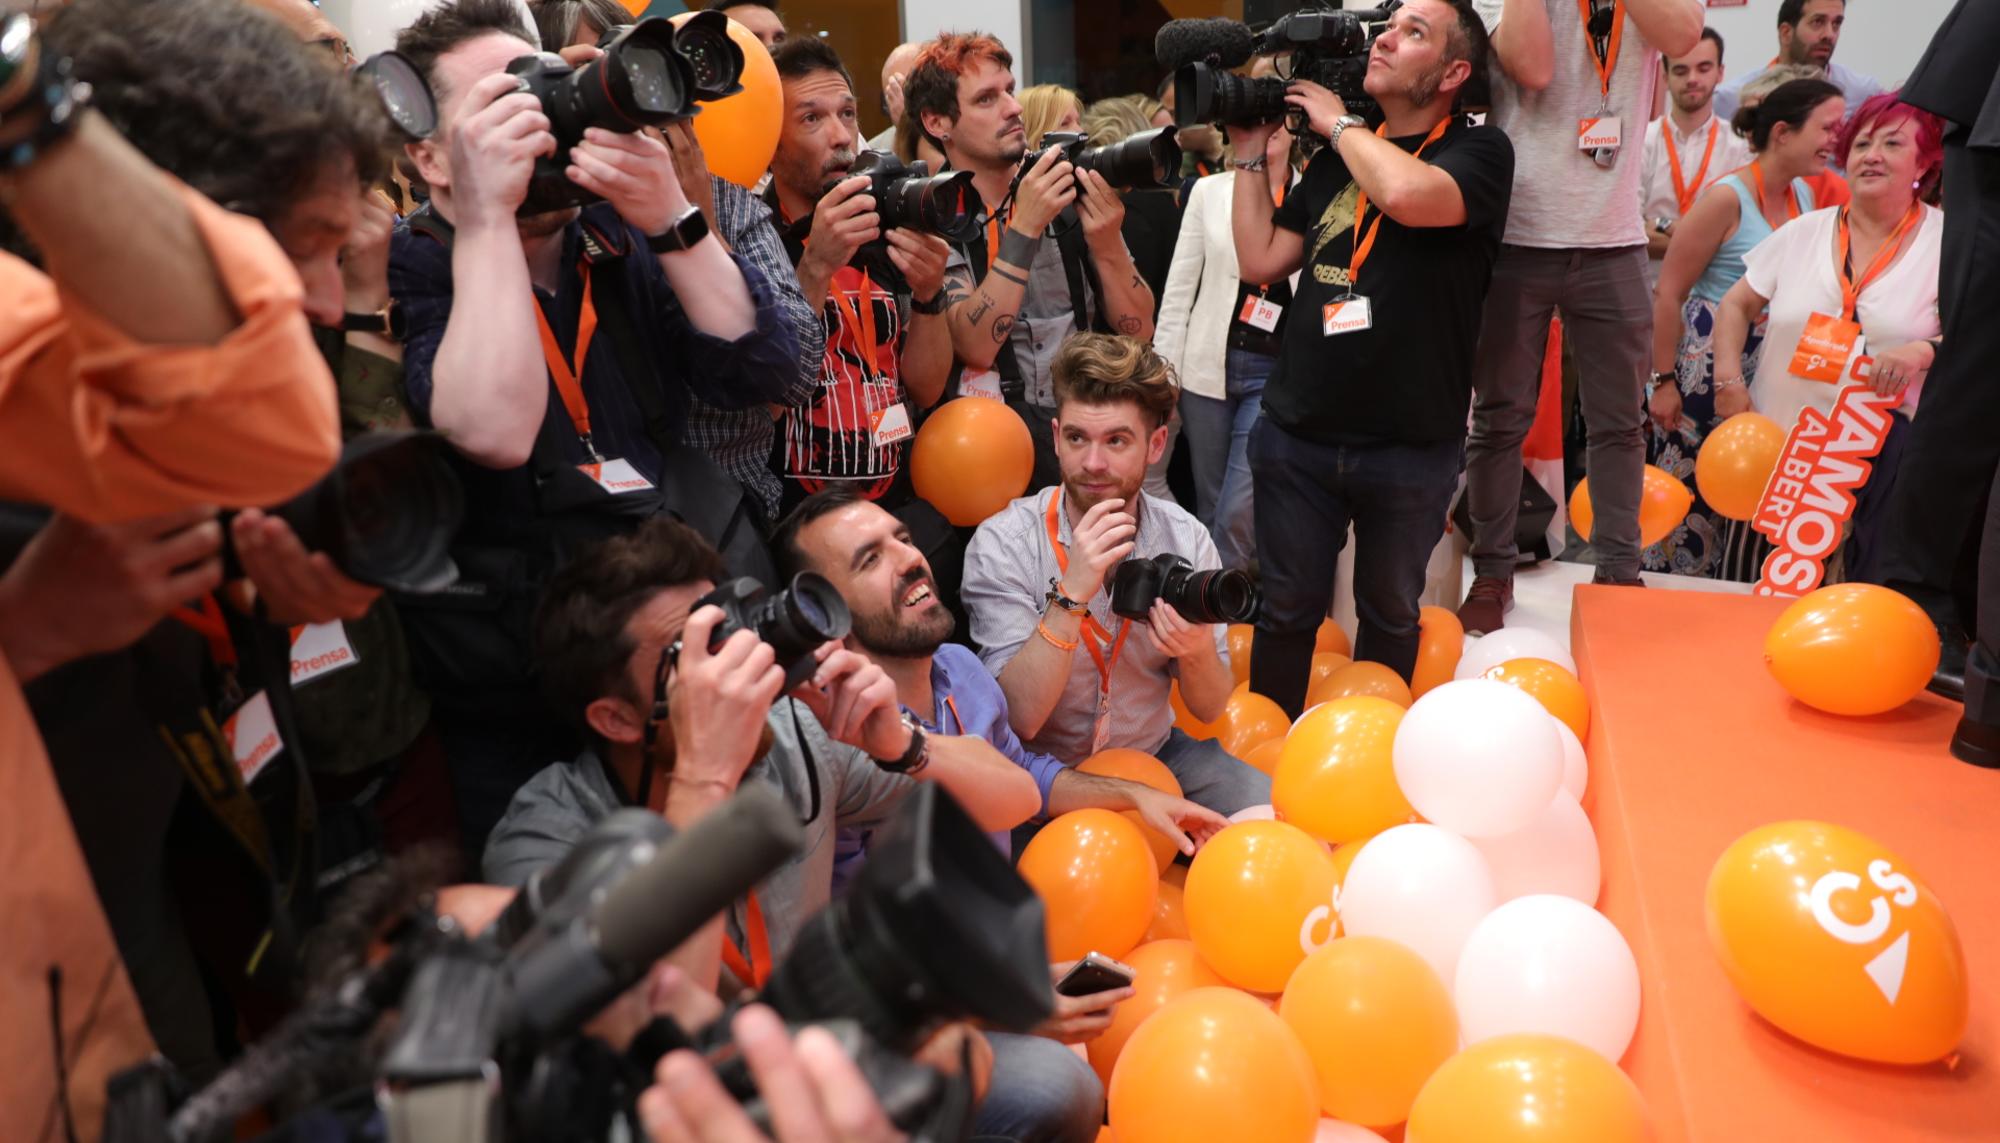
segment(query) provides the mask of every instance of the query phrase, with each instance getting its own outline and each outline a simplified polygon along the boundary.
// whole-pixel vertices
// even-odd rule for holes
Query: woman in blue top
[[[1695,488],[1694,471],[1699,442],[1722,420],[1714,411],[1712,335],[1718,303],[1745,272],[1744,256],[1786,222],[1817,208],[1806,178],[1824,172],[1845,107],[1840,89],[1823,79],[1796,79],[1778,86],[1759,102],[1742,107],[1732,127],[1749,141],[1758,159],[1714,184],[1674,228],[1655,294],[1653,376],[1647,383],[1649,421],[1648,462],[1683,480],[1696,495],[1695,509],[1671,535],[1642,554],[1646,570],[1722,578],[1725,521],[1708,509]],[[1746,370],[1754,361],[1762,330],[1752,332],[1743,352]]]

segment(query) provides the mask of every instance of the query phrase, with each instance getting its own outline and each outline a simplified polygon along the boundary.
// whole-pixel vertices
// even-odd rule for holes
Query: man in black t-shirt
[[[1485,27],[1465,0],[1412,0],[1400,9],[1372,47],[1364,88],[1381,104],[1386,121],[1374,133],[1331,92],[1310,82],[1292,83],[1287,98],[1328,141],[1274,217],[1264,143],[1275,125],[1229,128],[1236,168],[1232,225],[1244,281],[1273,282],[1303,267],[1276,370],[1248,449],[1255,487],[1255,526],[1265,597],[1253,653],[1252,688],[1300,714],[1317,627],[1328,612],[1337,561],[1350,521],[1358,534],[1354,584],[1360,624],[1357,655],[1411,676],[1419,644],[1419,602],[1429,556],[1441,534],[1463,459],[1475,348],[1484,301],[1512,193],[1513,148],[1502,131],[1468,125],[1453,111],[1460,89],[1487,66]]]

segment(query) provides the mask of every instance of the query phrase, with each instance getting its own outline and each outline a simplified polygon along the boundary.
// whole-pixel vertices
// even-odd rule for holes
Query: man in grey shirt
[[[1270,801],[1270,779],[1209,741],[1198,742],[1174,727],[1169,688],[1177,680],[1190,713],[1207,720],[1220,716],[1233,687],[1223,626],[1192,623],[1164,601],[1155,603],[1146,623],[1119,618],[1110,611],[1110,574],[1122,560],[1173,553],[1200,569],[1220,568],[1220,557],[1206,529],[1185,509],[1142,492],[1147,465],[1165,449],[1167,419],[1178,399],[1170,368],[1148,345],[1131,338],[1086,333],[1073,335],[1053,362],[1061,485],[1013,502],[980,526],[968,548],[962,590],[974,639],[1006,695],[1010,722],[1030,751],[1049,754],[1072,766],[1107,748],[1124,747],[1152,754],[1172,769],[1187,799],[1225,815]]]

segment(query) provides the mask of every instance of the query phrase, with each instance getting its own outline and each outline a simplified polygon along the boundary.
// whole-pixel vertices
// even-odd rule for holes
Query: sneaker
[[[1513,583],[1511,577],[1476,576],[1457,615],[1467,635],[1485,635],[1504,627],[1504,614],[1513,607]]]

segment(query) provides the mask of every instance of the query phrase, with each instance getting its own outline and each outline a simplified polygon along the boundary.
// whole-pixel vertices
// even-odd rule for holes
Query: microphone
[[[804,831],[791,808],[776,790],[761,783],[743,786],[725,806],[656,847],[651,856],[605,890],[566,927],[509,955],[506,966],[513,998],[510,1026],[545,1038],[573,1031],[643,976],[651,966],[803,849]]]
[[[1207,62],[1223,68],[1232,68],[1247,63],[1255,51],[1255,40],[1249,28],[1242,23],[1225,18],[1177,19],[1165,23],[1156,34],[1155,45],[1156,61],[1165,68],[1173,72],[1190,63]]]
[[[600,892],[624,878],[635,865],[652,859],[656,847],[670,839],[675,831],[658,815],[637,807],[626,807],[601,820],[560,860],[533,873],[483,937],[500,950],[510,950],[541,928],[559,931],[589,907]]]

